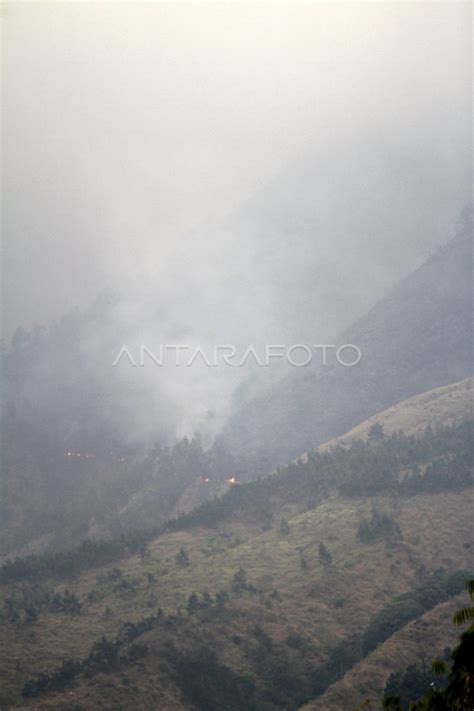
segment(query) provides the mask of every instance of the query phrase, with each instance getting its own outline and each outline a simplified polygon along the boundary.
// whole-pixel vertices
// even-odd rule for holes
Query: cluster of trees
[[[389,638],[393,633],[412,620],[417,618],[430,609],[454,596],[463,590],[465,580],[469,576],[469,572],[464,570],[447,575],[444,571],[440,570],[421,586],[413,591],[398,596],[378,613],[372,619],[362,637],[362,651],[365,656],[375,649],[377,645]]]
[[[448,489],[461,489],[469,486],[472,482],[472,458],[469,463],[468,447],[465,447],[448,456],[441,456],[428,464],[423,474],[419,467],[415,467],[409,476],[404,479],[400,486],[400,491],[405,495],[415,494],[424,491],[429,491],[436,492]],[[464,443],[468,446],[468,441]]]
[[[339,446],[325,452],[310,452],[306,458],[290,464],[269,477],[234,487],[222,498],[205,502],[190,513],[181,515],[168,523],[167,530],[179,530],[201,525],[216,526],[220,521],[235,518],[244,518],[267,525],[276,499],[291,503],[307,503],[314,506],[320,498],[335,490],[346,496],[370,496],[392,492],[404,496],[419,492],[438,491],[463,488],[472,484],[473,423],[470,419],[437,428],[428,427],[418,436],[406,435],[401,431],[385,437],[381,432],[365,440],[357,440],[348,447]],[[284,524],[280,532],[285,534],[287,529]]]
[[[271,517],[272,506],[271,495],[276,489],[276,477],[275,475],[262,479],[232,487],[222,498],[215,497],[206,501],[187,514],[181,514],[167,523],[166,529],[170,531],[185,530],[195,526],[204,525],[212,527],[224,520],[240,519],[244,518],[253,523],[261,522],[262,527],[267,527]]]
[[[226,590],[216,591],[214,598],[207,590],[203,592],[200,600],[195,591],[188,597],[187,610],[190,615],[200,610],[206,610],[214,606],[218,609],[222,609],[229,599],[229,594]],[[240,567],[233,577],[231,585],[231,591],[237,596],[241,596],[245,591],[255,596],[260,591],[253,585],[247,581],[247,574],[244,568]],[[278,599],[278,592],[273,590],[272,596]],[[262,590],[259,594],[263,595]]]
[[[374,509],[369,519],[363,519],[358,523],[357,530],[357,536],[360,541],[364,543],[370,543],[381,538],[393,543],[401,540],[401,531],[399,526],[393,517],[384,512],[380,512]]]
[[[243,643],[244,653],[255,672],[257,687],[257,709],[279,709],[286,711],[293,711],[301,707],[311,696],[311,674],[314,667],[314,648],[297,634],[290,635],[282,642],[272,637],[260,621],[249,628],[249,634]]]
[[[324,543],[325,542],[320,542],[318,548],[319,558],[322,563],[326,565],[330,565],[332,562],[332,555],[329,551]]]
[[[386,684],[384,691],[384,697],[391,699],[394,706],[396,698],[397,703],[403,711],[408,711],[410,705],[415,699],[419,699],[423,696],[427,689],[433,686],[441,687],[445,685],[441,679],[431,669],[421,668],[415,665],[409,665],[405,670],[391,674]],[[449,655],[449,649],[446,656]]]
[[[29,680],[23,685],[22,694],[24,698],[35,697],[51,691],[60,691],[64,689],[81,673],[95,674],[99,672],[108,673],[116,669],[119,663],[119,650],[120,644],[119,640],[109,640],[105,635],[99,640],[94,643],[89,654],[83,661],[70,659],[64,659],[60,668],[49,673],[41,673],[36,677]]]
[[[50,691],[60,691],[67,687],[74,679],[81,670],[82,666],[81,662],[70,659],[65,659],[62,663],[61,667],[52,673],[41,673],[35,678],[28,680],[24,685],[22,691],[22,695],[26,698],[39,696]]]
[[[80,614],[82,608],[82,604],[75,593],[71,592],[66,588],[63,593],[59,592],[55,592],[52,597],[48,607],[51,612],[64,612],[70,614]]]
[[[248,711],[256,711],[255,686],[251,678],[237,673],[219,660],[216,653],[211,649],[204,647],[185,654],[181,654],[175,651],[169,651],[167,656],[175,671],[178,684],[186,698],[191,702],[193,706],[201,711],[240,711],[244,709]]]
[[[31,585],[23,585],[18,589],[13,590],[5,597],[1,617],[14,624],[25,623],[30,624],[36,622],[41,611],[46,610],[55,613],[80,614],[82,607],[80,599],[73,593],[66,588],[63,592],[52,592],[47,586],[33,584]]]
[[[218,609],[222,609],[227,601],[229,600],[229,594],[225,591],[220,591],[216,592],[214,599],[208,591],[204,591],[200,600],[198,596],[194,591],[188,598],[187,607],[188,614],[191,615],[200,610],[207,610],[215,605]]]
[[[280,523],[279,530],[280,534],[286,536],[290,535],[290,527],[288,522],[286,518],[283,518]]]
[[[319,560],[322,564],[326,566],[330,566],[333,560],[331,552],[328,549],[324,542],[320,541],[318,545],[318,556]],[[299,555],[300,566],[302,571],[307,571],[309,568],[309,564],[305,556],[302,548],[301,547],[298,549]]]
[[[196,689],[192,690],[193,695],[190,699],[197,707],[206,711],[211,708],[241,708],[296,710],[308,697],[310,690],[309,682],[312,665],[311,645],[306,643],[301,636],[296,633],[290,634],[282,643],[273,639],[263,625],[263,618],[259,617],[257,622],[250,625],[245,636],[232,635],[231,641],[240,648],[240,652],[248,661],[254,671],[252,684],[248,678],[245,682],[235,676],[235,671],[216,670],[213,664],[203,664],[199,668],[203,690],[195,697]],[[245,592],[251,595],[259,594],[261,603],[266,604],[273,599],[281,599],[275,589],[266,601],[264,593],[248,583],[245,571],[241,568],[234,576],[232,583],[232,591],[237,597]],[[238,684],[233,693],[237,695],[233,702],[221,695],[223,688],[216,688],[214,681],[210,682],[208,674],[219,678],[221,673]],[[188,683],[188,676],[196,668],[193,661],[199,657],[193,652],[181,660],[187,667],[185,677],[180,679],[181,688],[186,696],[191,693]],[[188,611],[191,616],[208,607],[209,599],[204,593],[201,601],[194,592],[189,598]],[[229,597],[228,593],[216,593],[215,609],[222,608]],[[243,683],[245,706],[239,706],[242,701],[239,683]],[[207,655],[203,653],[203,658],[209,661]],[[226,686],[224,678],[221,682]]]
[[[24,697],[34,697],[46,693],[63,690],[79,675],[91,676],[98,673],[110,673],[145,656],[148,652],[147,643],[137,639],[147,632],[160,628],[160,639],[163,644],[163,653],[172,666],[174,675],[185,696],[193,694],[193,703],[199,708],[205,709],[220,708],[243,708],[235,703],[250,703],[245,708],[253,708],[260,695],[254,684],[226,666],[212,654],[197,655],[193,652],[182,653],[175,650],[173,644],[180,628],[186,625],[186,619],[179,610],[177,615],[165,615],[159,607],[157,612],[137,621],[124,623],[117,638],[111,639],[104,636],[94,643],[87,657],[81,660],[65,659],[59,668],[49,673],[42,673],[26,682],[22,692]],[[245,594],[256,595],[260,592],[248,581],[245,569],[239,568],[233,575],[230,591],[221,590],[212,595],[206,590],[200,595],[193,593],[189,596],[187,607],[188,615],[199,614],[204,621],[210,612],[221,614],[231,596],[239,597]],[[260,624],[254,624],[250,635],[257,643],[257,649],[251,648],[248,652],[253,662],[258,665],[258,674],[261,678],[267,694],[271,695],[274,682],[274,666],[282,656],[283,652],[273,641]],[[292,686],[297,685],[293,691],[288,690],[274,706],[280,708],[296,708],[298,703],[303,699],[301,682],[307,687],[307,678],[298,680],[300,672],[286,660],[281,666],[279,678],[284,674],[292,676]],[[115,568],[102,575],[102,579],[116,583],[124,578],[119,568]],[[278,591],[272,591],[270,598],[279,599]],[[265,603],[264,594],[260,590],[261,602]],[[289,699],[294,697],[294,704],[289,704]],[[195,674],[199,671],[200,682]]]
[[[94,643],[87,657],[82,660],[65,659],[59,668],[50,673],[42,673],[26,682],[22,691],[23,697],[33,697],[52,691],[62,690],[80,674],[91,676],[98,673],[109,673],[114,671],[122,664],[132,663],[146,654],[148,650],[147,645],[141,642],[129,646],[136,638],[147,632],[159,627],[167,626],[172,628],[176,622],[177,618],[173,616],[166,616],[160,607],[157,612],[136,622],[129,621],[124,623],[120,633],[116,639],[110,640],[104,635]],[[200,600],[194,592],[190,597],[188,603],[188,609],[189,615],[202,609],[222,609],[229,598],[228,592],[218,591],[213,598],[206,590]],[[114,568],[103,578],[119,582],[124,579],[120,569]],[[59,597],[64,601],[70,601],[72,594],[66,590],[61,597],[58,593],[50,597],[52,603]],[[245,572],[241,570],[237,572],[235,578],[246,580]],[[128,645],[128,651],[123,651],[124,645]]]
[[[234,574],[232,582],[232,589],[236,594],[240,594],[245,591],[256,592],[256,588],[247,582],[247,574],[244,568],[240,567],[238,571]]]
[[[132,641],[145,632],[160,626],[165,620],[165,616],[160,608],[156,614],[149,616],[138,622],[126,622],[123,626],[120,635],[115,639],[111,640],[104,635],[92,645],[90,652],[83,660],[65,659],[59,668],[49,673],[41,673],[36,677],[27,681],[23,687],[22,692],[23,697],[35,697],[50,691],[59,691],[65,689],[80,673],[89,676],[99,673],[110,673],[114,671],[122,664],[132,663],[146,654],[149,648],[143,643],[139,643],[129,646]],[[127,651],[121,654],[121,651],[125,645],[129,645]]]
[[[161,608],[158,608],[157,613],[153,615],[148,616],[137,622],[125,622],[122,629],[122,636],[126,641],[130,642],[132,641],[142,634],[155,628],[161,624],[165,620],[165,616]]]
[[[23,685],[22,694],[25,698],[38,696],[51,691],[60,691],[66,688],[80,673],[90,677],[98,673],[110,673],[116,670],[123,663],[132,663],[146,655],[148,651],[147,645],[143,643],[131,646],[125,655],[120,656],[119,652],[123,643],[120,639],[110,640],[104,635],[94,643],[88,656],[83,660],[64,659],[58,670],[48,673],[41,673],[35,678],[29,680]]]
[[[181,547],[178,553],[175,557],[176,564],[181,567],[188,567],[190,564],[189,554],[187,552],[183,547]]]
[[[340,643],[330,652],[328,661],[314,671],[312,678],[312,689],[311,696],[315,697],[324,693],[328,687],[341,677],[359,661],[371,652],[380,644],[384,642],[399,629],[412,620],[417,618],[438,604],[461,592],[464,586],[464,582],[469,575],[468,571],[459,571],[447,575],[443,570],[439,571],[412,592],[398,596],[373,617],[366,629],[361,635]]]
[[[101,638],[92,647],[87,657],[82,660],[65,659],[59,669],[29,680],[23,688],[23,695],[27,697],[64,689],[79,673],[88,676],[98,673],[110,673],[125,664],[133,663],[148,653],[147,643],[136,638],[160,626],[161,640],[183,694],[201,709],[234,708],[227,694],[249,705],[244,708],[297,709],[305,700],[319,695],[358,661],[405,624],[461,590],[466,576],[466,571],[448,575],[440,571],[411,593],[399,596],[374,616],[364,633],[357,638],[346,640],[333,649],[326,663],[314,669],[304,642],[298,635],[296,639],[289,637],[284,644],[275,642],[259,621],[253,625],[244,641],[237,641],[255,669],[255,684],[230,669],[214,656],[195,654],[196,647],[186,645],[187,653],[178,652],[170,641],[176,638],[177,630],[176,625],[186,625],[186,617],[165,616],[161,609],[137,622],[126,622],[116,639]],[[212,596],[206,591],[200,595],[193,593],[188,598],[188,614],[192,615],[213,609],[217,612],[222,609],[229,598],[229,593],[221,591]],[[247,580],[246,570],[240,568],[234,575],[230,591],[236,596],[259,593]],[[170,639],[166,642],[166,629]],[[121,578],[110,571],[110,575]]]
[[[340,448],[334,451],[336,468],[340,471],[335,472],[338,489],[342,494],[350,496],[363,496],[395,491],[403,495],[410,495],[417,492],[438,491],[463,488],[472,483],[473,429],[473,421],[466,420],[455,424],[435,428],[427,427],[420,436],[407,436],[402,431],[385,437],[356,442],[347,450]],[[403,470],[408,470],[408,474],[401,479],[400,475]],[[429,465],[423,475],[421,471],[422,465]]]
[[[219,659],[220,669],[215,669],[212,659],[203,651],[198,655],[194,652],[184,655],[178,668],[186,672],[183,677],[177,674],[183,693],[200,709],[236,708],[296,710],[309,697],[312,662],[311,646],[297,633],[289,634],[283,643],[274,640],[265,628],[261,616],[248,630],[245,636],[235,635],[231,637],[232,642],[240,647],[240,653],[244,655],[254,670],[253,680],[236,676],[234,671],[222,668],[222,663]],[[200,597],[193,592],[188,599],[188,615],[195,615],[211,608],[218,610],[223,608],[230,596],[259,595],[260,603],[268,607],[272,601],[281,599],[277,591],[273,590],[268,597],[248,582],[246,570],[241,568],[234,573],[230,592],[217,592],[214,599],[206,592]],[[196,670],[195,660],[203,658],[199,665],[199,689],[189,684]],[[227,699],[225,690],[227,686],[226,678],[234,689],[234,699]],[[214,682],[214,677],[221,678],[219,689]]]
[[[204,448],[200,434],[196,433],[192,439],[185,437],[168,447],[158,443],[150,450],[144,459],[136,468],[134,476],[137,491],[147,491],[147,505],[153,508],[156,517],[157,505],[161,511],[170,512],[175,506],[184,490],[197,481],[207,479],[212,483],[222,481],[234,472],[240,472],[239,464],[223,443],[217,443],[208,449]],[[207,489],[203,486],[203,495]]]
[[[264,479],[232,487],[224,497],[206,501],[192,511],[142,533],[136,533],[110,540],[86,540],[78,546],[67,551],[6,561],[0,568],[0,583],[21,580],[36,580],[52,576],[67,577],[76,575],[86,568],[111,562],[132,552],[141,552],[148,541],[166,531],[184,530],[198,525],[215,526],[222,520],[245,519],[266,527],[271,524],[273,507],[278,500],[313,507],[319,498],[335,490],[347,496],[366,496],[394,492],[402,496],[421,491],[437,491],[463,488],[472,482],[473,430],[471,421],[463,421],[435,429],[428,427],[419,437],[407,436],[401,432],[386,436],[378,434],[365,441],[357,440],[349,447],[337,447],[328,452],[311,452],[306,459],[290,464],[285,468]],[[203,452],[198,439],[176,447],[175,464],[188,461],[188,470],[196,472],[196,458],[211,456]],[[389,524],[385,521],[373,521],[360,535],[369,537]],[[161,462],[168,461],[170,454],[158,447],[152,459]],[[286,536],[290,529],[281,521],[280,532]],[[174,467],[166,469],[173,480]],[[399,477],[403,470],[406,476]]]
[[[139,553],[147,539],[153,535],[158,535],[158,530],[145,534],[132,534],[109,540],[93,540],[87,539],[77,546],[68,550],[38,555],[32,555],[5,561],[0,568],[0,583],[9,583],[17,581],[39,580],[53,577],[62,578],[66,577],[73,578],[86,569],[113,562],[130,553]]]
[[[453,622],[460,625],[470,622],[469,627],[460,636],[459,643],[450,654],[445,652],[445,659],[434,661],[430,672],[409,666],[404,672],[391,675],[384,692],[383,708],[389,711],[455,711],[469,711],[474,708],[474,609],[473,605],[456,611]],[[474,599],[474,580],[470,579],[466,584],[472,603]]]
[[[122,592],[133,591],[140,587],[142,581],[141,577],[124,575],[121,569],[115,566],[113,569],[109,571],[104,575],[97,576],[97,581],[99,585],[105,583],[112,583],[112,589],[118,593]]]

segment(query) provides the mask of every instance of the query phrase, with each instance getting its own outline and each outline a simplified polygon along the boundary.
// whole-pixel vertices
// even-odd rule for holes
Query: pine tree
[[[200,607],[199,601],[197,596],[194,592],[189,596],[187,606],[188,614],[191,615],[198,611]]]

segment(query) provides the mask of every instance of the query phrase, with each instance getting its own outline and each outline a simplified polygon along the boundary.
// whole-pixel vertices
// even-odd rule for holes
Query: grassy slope
[[[147,602],[154,591],[161,607],[170,613],[180,606],[185,609],[187,598],[192,591],[230,589],[232,576],[243,564],[250,582],[267,593],[277,589],[282,599],[269,610],[253,596],[231,599],[230,607],[246,615],[233,619],[229,629],[217,630],[210,622],[208,633],[217,635],[230,657],[227,661],[236,668],[248,671],[245,659],[229,640],[232,633],[248,639],[253,621],[262,621],[266,632],[276,641],[282,641],[290,631],[296,631],[310,642],[315,666],[324,659],[328,650],[344,637],[365,627],[372,616],[397,594],[412,589],[417,581],[416,571],[423,565],[432,570],[442,565],[452,570],[469,567],[471,555],[465,544],[469,544],[471,504],[463,493],[419,496],[404,502],[397,516],[405,541],[390,549],[382,542],[365,546],[354,541],[357,519],[371,510],[371,503],[357,500],[330,499],[314,510],[290,519],[290,535],[283,537],[275,530],[253,535],[248,531],[224,527],[219,531],[194,531],[169,534],[151,543],[149,561],[133,556],[119,564],[125,575],[138,577],[141,583],[135,592],[118,592],[112,585],[96,586],[96,572],[90,572],[68,586],[83,599],[90,590],[97,589],[102,599],[85,606],[84,612],[75,618],[61,614],[43,614],[36,625],[19,629],[6,624],[2,637],[1,672],[11,693],[33,674],[60,665],[63,656],[82,657],[103,632],[113,636],[125,620],[138,620],[151,612]],[[317,544],[322,538],[333,553],[333,565],[326,569],[318,560]],[[173,558],[182,545],[190,553],[191,565],[184,569],[177,566]],[[309,566],[307,571],[301,570],[298,550],[301,546]],[[149,571],[158,576],[156,584],[149,585],[144,578]],[[379,506],[388,508],[391,502],[380,498]],[[104,619],[107,606],[113,611],[110,619]],[[336,606],[335,600],[343,600],[343,607]]]
[[[372,416],[358,425],[342,436],[331,439],[318,447],[318,451],[327,451],[336,446],[349,446],[354,440],[361,439],[366,440],[370,427],[376,423],[382,424],[386,435],[402,430],[406,434],[416,436],[428,425],[434,426],[438,424],[451,424],[460,419],[473,416],[473,395],[474,379],[470,377],[449,385],[440,387],[404,400],[396,405]],[[304,462],[307,458],[307,452],[300,457]]]
[[[348,445],[352,440],[360,438],[365,439],[371,426],[377,422],[383,425],[386,435],[401,429],[407,434],[418,435],[429,423],[432,427],[437,424],[450,424],[461,418],[472,416],[473,408],[473,378],[469,377],[459,382],[434,389],[420,395],[413,396],[390,408],[371,417],[342,436],[334,439],[322,445],[320,449],[324,450],[336,445]]]
[[[35,624],[26,626],[4,625],[1,632],[0,674],[3,703],[7,700],[22,702],[19,693],[24,681],[36,673],[57,667],[64,656],[83,657],[102,634],[114,637],[126,620],[138,620],[155,611],[158,605],[171,615],[181,608],[181,620],[171,634],[178,647],[209,641],[224,662],[244,675],[255,673],[247,651],[256,645],[252,630],[257,621],[276,644],[285,648],[292,659],[294,654],[284,643],[289,632],[299,633],[306,642],[305,661],[314,668],[326,659],[328,651],[337,643],[364,628],[372,616],[398,594],[417,586],[420,568],[457,570],[470,567],[471,522],[472,502],[465,492],[425,494],[397,501],[378,496],[376,504],[379,509],[395,512],[404,540],[391,546],[381,540],[368,546],[356,541],[357,521],[370,514],[374,501],[333,496],[305,513],[280,512],[289,519],[290,533],[286,537],[278,531],[278,518],[270,530],[237,522],[226,522],[213,529],[202,528],[166,534],[151,542],[147,558],[132,556],[118,563],[126,578],[136,578],[136,589],[121,591],[112,582],[97,584],[98,569],[85,572],[77,581],[50,581],[58,590],[67,586],[84,601],[83,612],[77,617],[43,612]],[[79,699],[85,709],[120,708],[118,698],[125,709],[189,709],[162,660],[160,631],[145,634],[153,654],[119,674],[83,679],[64,694],[25,704],[25,708],[63,708],[64,699]],[[188,618],[185,607],[191,592],[230,590],[232,578],[241,565],[247,570],[247,579],[265,595],[231,595],[225,618],[210,615],[209,619]],[[406,650],[406,635],[417,626],[409,625],[360,663],[360,679],[374,678],[374,684],[367,683],[367,693],[376,693],[391,670],[405,666],[405,654],[397,654],[397,648]],[[447,417],[467,415],[471,405],[466,382],[417,398],[417,423],[435,423],[445,412]],[[351,709],[355,696],[345,690],[358,677],[350,675],[327,691],[328,708]],[[394,429],[407,426],[406,414],[414,409],[401,404],[387,417]],[[332,566],[323,566],[318,557],[318,543],[323,540],[333,555]],[[190,567],[180,568],[174,558],[182,545],[190,555]],[[440,640],[441,648],[450,642],[452,634],[449,624]],[[94,602],[85,602],[87,594],[94,590],[99,598]],[[383,650],[390,650],[391,668],[387,668]],[[302,551],[309,567],[304,571],[299,560]],[[231,639],[237,634],[243,642],[237,646]],[[156,582],[148,582],[147,573],[156,575]],[[281,599],[269,598],[275,588]],[[399,411],[400,424],[396,423],[395,410]],[[2,597],[10,591],[6,586],[0,593]],[[425,629],[419,643],[424,647]],[[383,414],[375,418],[385,423]]]
[[[466,603],[466,598],[463,593],[437,606],[414,621],[406,625],[370,654],[334,684],[317,700],[304,705],[300,711],[337,711],[341,709],[354,709],[368,699],[371,703],[368,708],[379,708],[379,701],[388,678],[392,672],[405,669],[409,665],[420,665],[424,664],[428,667],[434,658],[441,656],[445,648],[455,646],[460,631],[452,625],[452,618],[454,611]]]

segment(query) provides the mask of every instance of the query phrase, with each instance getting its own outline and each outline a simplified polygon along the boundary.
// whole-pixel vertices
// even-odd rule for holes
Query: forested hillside
[[[0,711],[474,711],[473,401],[472,7],[466,2],[218,2],[5,1],[0,11],[2,123],[0,349]]]
[[[430,635],[422,621],[437,618],[437,609],[461,593],[472,564],[470,532],[472,457],[472,424],[456,397],[456,416],[439,421],[439,397],[427,395],[424,427],[416,436],[371,425],[367,439],[309,454],[262,481],[234,486],[222,499],[208,502],[155,531],[132,538],[87,545],[54,556],[34,557],[10,562],[1,568],[3,705],[23,708],[188,709],[293,709],[321,697],[361,664],[372,664],[377,683],[362,683],[346,695],[338,693],[338,708],[350,710],[353,701],[380,694],[391,670],[404,669],[411,656],[395,652],[410,639],[414,656],[429,638],[433,654],[453,642],[449,629]],[[390,660],[377,650],[391,644]],[[453,385],[453,394],[470,384]]]
[[[105,331],[117,304],[115,295],[103,295],[86,313],[71,313],[48,330],[38,328],[29,333],[19,330],[4,360],[3,387],[6,405],[2,412],[3,447],[0,492],[1,533],[0,556],[65,547],[89,536],[114,536],[154,525],[228,489],[230,480],[248,481],[268,473],[304,451],[343,433],[370,416],[412,395],[468,376],[471,371],[470,300],[471,240],[466,223],[455,238],[402,283],[341,337],[340,343],[355,343],[362,351],[362,361],[353,369],[329,364],[319,369],[296,369],[269,393],[239,408],[224,432],[213,445],[205,447],[198,436],[171,444],[163,438],[161,420],[157,424],[157,443],[125,440],[116,418],[131,416],[123,406],[129,392],[118,386],[102,361],[95,375],[86,377],[87,364],[82,347],[83,339],[97,329]],[[47,369],[49,361],[58,364],[54,374]]]

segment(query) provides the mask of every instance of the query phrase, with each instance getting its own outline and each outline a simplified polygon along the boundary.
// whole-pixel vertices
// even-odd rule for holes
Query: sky
[[[113,288],[121,298],[108,327],[106,352],[94,334],[94,358],[109,359],[123,342],[249,343],[331,339],[448,238],[471,190],[471,9],[469,3],[408,2],[392,3],[274,3],[6,2],[2,10],[2,150],[3,154],[2,331],[7,339],[19,324],[47,323],[74,307],[86,308],[103,289]],[[179,400],[176,430],[184,433],[228,398],[242,376],[181,376],[166,381],[167,398]]]

